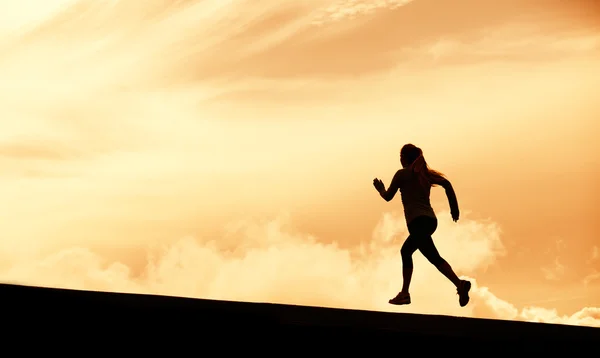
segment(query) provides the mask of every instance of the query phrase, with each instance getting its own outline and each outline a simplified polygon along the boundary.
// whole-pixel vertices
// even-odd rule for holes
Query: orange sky
[[[359,1],[216,1],[115,1],[49,0],[41,3],[0,1],[0,104],[4,110],[0,135],[0,218],[0,277],[4,280],[54,286],[398,311],[531,320],[600,326],[600,269],[598,207],[600,174],[599,107],[595,93],[600,83],[600,10],[593,0],[562,2],[557,0]],[[441,223],[434,239],[450,265],[476,283],[469,306],[460,309],[454,288],[417,253],[412,287],[413,305],[399,308],[386,304],[401,286],[399,249],[406,235],[400,200],[385,203],[372,188],[372,179],[379,176],[387,185],[398,166],[398,150],[407,141],[422,147],[431,166],[446,173],[455,186],[463,216],[457,224],[451,222],[443,190],[435,189],[432,199]]]

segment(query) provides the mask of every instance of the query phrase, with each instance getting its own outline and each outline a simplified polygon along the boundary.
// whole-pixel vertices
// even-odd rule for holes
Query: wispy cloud
[[[591,254],[591,261],[594,262],[600,259],[600,248],[597,246],[593,246]]]
[[[554,261],[551,267],[544,267],[541,269],[544,274],[544,277],[548,280],[558,280],[562,278],[564,276],[565,272],[565,266],[561,264],[558,258],[557,256]]]
[[[587,263],[593,266],[591,273],[584,277],[583,282],[585,287],[591,286],[595,284],[600,283],[600,271],[598,271],[598,267],[596,263],[600,260],[600,250],[598,246],[593,246],[591,252],[590,258],[587,261]]]
[[[371,14],[378,10],[394,10],[415,0],[377,0],[373,1],[363,0],[334,0],[334,3],[325,7],[322,11],[321,10],[313,21],[314,24],[322,25],[334,21],[353,19],[359,16]]]
[[[593,284],[600,282],[600,272],[596,271],[584,277],[583,282],[585,286],[590,286]]]
[[[0,143],[0,157],[21,160],[64,160],[78,157],[76,153],[73,149],[65,148],[59,143],[33,141],[28,143],[21,140],[21,141],[10,143]]]
[[[513,62],[534,61],[541,62],[561,60],[572,57],[596,55],[600,55],[600,34],[587,32],[582,33],[540,34],[536,28],[511,24],[503,28],[491,29],[470,34],[468,38],[455,38],[442,36],[439,40],[412,48],[400,50],[409,54],[413,61],[429,60],[439,65],[444,64],[463,64],[484,63],[489,61],[502,62]]]

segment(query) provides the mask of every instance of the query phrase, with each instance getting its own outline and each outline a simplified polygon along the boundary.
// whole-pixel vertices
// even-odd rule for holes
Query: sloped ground
[[[475,355],[493,355],[510,351],[521,353],[528,351],[556,353],[568,348],[570,354],[577,352],[593,354],[600,345],[600,328],[428,315],[390,313],[287,305],[207,300],[175,297],[71,290],[11,285],[0,285],[0,300],[2,304],[3,346],[7,351],[11,345],[23,350],[66,354],[77,351],[77,356],[89,356],[96,350],[107,350],[117,354],[127,351],[139,353],[147,352],[170,356],[181,355],[209,356],[234,354],[291,355],[310,353],[319,356],[326,353],[366,355],[378,354],[402,356],[422,354]],[[15,356],[11,350],[5,357]]]

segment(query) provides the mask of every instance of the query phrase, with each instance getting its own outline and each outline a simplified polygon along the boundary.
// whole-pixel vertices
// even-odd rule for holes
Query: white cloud
[[[533,306],[526,307],[520,310],[512,304],[497,297],[486,287],[474,287],[470,304],[473,308],[473,315],[476,317],[482,317],[496,319],[562,324],[575,325],[582,325],[596,327],[600,327],[600,307],[587,307],[583,308],[571,315],[559,315],[556,310]]]
[[[388,304],[387,300],[396,294],[401,284],[401,264],[399,249],[406,232],[401,214],[386,213],[374,230],[373,237],[357,247],[344,250],[335,243],[324,244],[315,237],[294,231],[288,216],[284,216],[268,222],[243,221],[228,226],[225,236],[218,239],[186,237],[160,250],[152,250],[148,247],[139,247],[140,252],[147,250],[152,253],[142,274],[133,276],[134,269],[127,264],[96,253],[84,247],[64,248],[51,255],[25,258],[1,272],[1,280],[38,285],[127,292],[144,292],[171,295],[262,302],[272,302],[387,311],[413,312],[600,326],[599,308],[585,308],[571,316],[559,316],[555,311],[534,307],[519,310],[509,303],[498,298],[485,287],[479,287],[475,278],[470,305],[462,309],[458,304],[455,288],[417,252],[415,256],[415,269],[411,290],[413,304],[399,308]],[[469,275],[490,264],[503,252],[498,225],[465,219],[457,224],[450,221],[448,213],[440,213],[440,226],[434,238],[441,253],[460,275]]]

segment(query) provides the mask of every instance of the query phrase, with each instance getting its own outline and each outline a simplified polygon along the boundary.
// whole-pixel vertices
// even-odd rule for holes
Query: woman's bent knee
[[[414,252],[414,251],[409,248],[405,247],[403,247],[400,251],[401,257],[405,260],[411,259]]]

